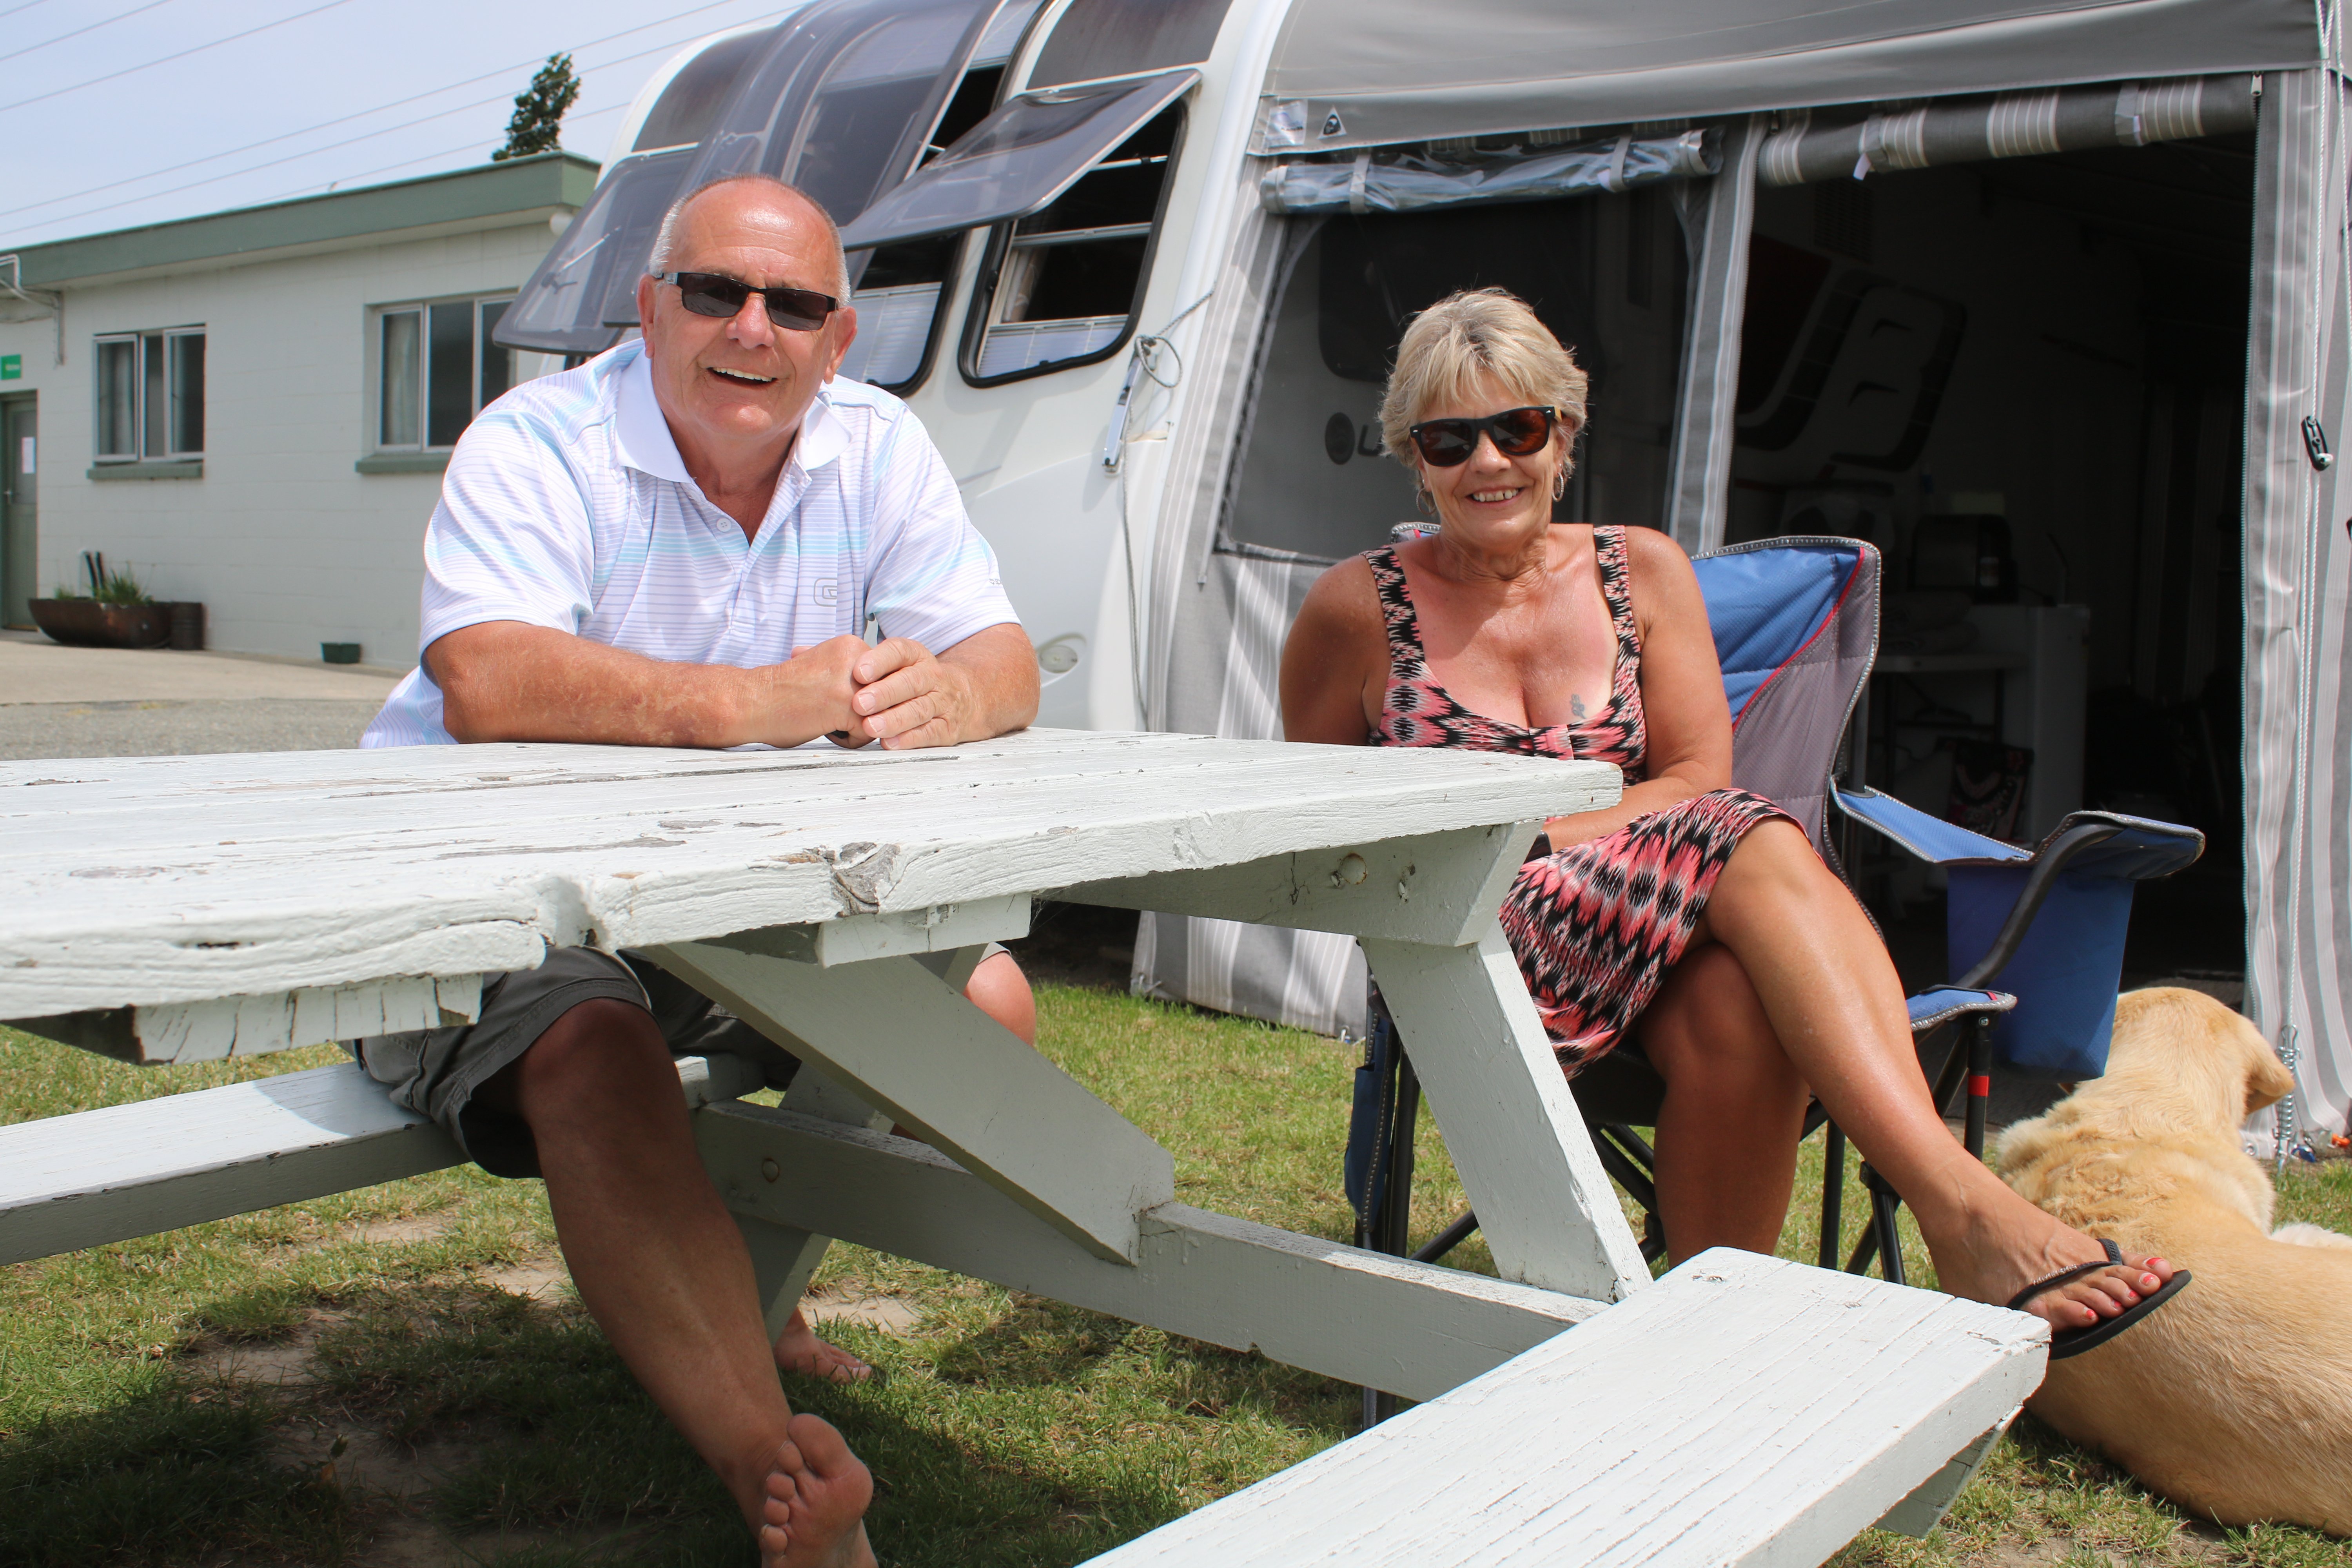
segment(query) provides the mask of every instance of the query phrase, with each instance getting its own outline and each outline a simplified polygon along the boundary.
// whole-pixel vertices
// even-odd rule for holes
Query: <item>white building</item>
[[[131,569],[157,598],[204,602],[211,647],[318,658],[321,642],[359,643],[368,663],[404,667],[415,661],[423,531],[451,444],[483,402],[562,362],[491,346],[489,328],[595,184],[596,163],[562,153],[0,253],[0,621],[29,626],[29,597],[82,583],[81,552],[102,551],[110,570]]]

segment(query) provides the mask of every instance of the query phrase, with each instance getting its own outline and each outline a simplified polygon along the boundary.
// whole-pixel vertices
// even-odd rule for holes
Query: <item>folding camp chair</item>
[[[1735,548],[1695,560],[1734,720],[1733,782],[1778,801],[1801,824],[1832,868],[1839,864],[1828,834],[1828,799],[1905,845],[1953,864],[1952,982],[1906,999],[1915,1039],[1960,1023],[1936,1085],[1938,1107],[1949,1106],[1961,1066],[1968,1067],[1969,1149],[1980,1156],[1991,1054],[2041,1071],[2105,1055],[2132,880],[2179,868],[2202,848],[2193,831],[2101,814],[2078,814],[2033,853],[1979,837],[1872,792],[1839,792],[1831,782],[1846,726],[1875,657],[1879,556],[1870,545],[1849,540],[1797,537]],[[1404,1256],[1418,1093],[1405,1049],[1374,985],[1370,1000],[1365,1059],[1358,1073],[1345,1174],[1360,1246]],[[1654,1261],[1667,1248],[1654,1189],[1654,1153],[1635,1127],[1654,1125],[1665,1086],[1638,1054],[1618,1051],[1581,1073],[1572,1091],[1604,1167],[1645,1212],[1643,1255]],[[1877,1256],[1888,1279],[1902,1282],[1900,1247],[1877,1245],[1894,1233],[1895,1193],[1874,1171],[1863,1167],[1874,1217],[1847,1267],[1860,1272]],[[1830,1126],[1819,1262],[1834,1268],[1842,1225],[1843,1134]],[[1997,1035],[1987,1026],[2017,1005],[2014,994],[1987,988],[2027,946],[2033,1013]],[[1475,1214],[1465,1214],[1411,1257],[1428,1262],[1443,1257],[1476,1229]],[[2062,900],[2045,928],[2035,918],[2052,898]],[[1801,1136],[1827,1121],[1813,1104]],[[1384,1413],[1368,1393],[1367,1420]]]
[[[2037,1079],[2070,1082],[2105,1073],[2133,895],[2137,882],[2173,874],[2194,862],[2203,851],[2203,834],[2183,826],[2105,812],[2071,813],[2032,850],[1985,837],[1873,790],[1839,791],[1840,809],[1948,874],[1947,954],[1955,986],[1969,989],[1997,981],[2014,1000],[2014,1008],[1972,1016],[1955,1039],[1934,1085],[1937,1105],[1948,1109],[1965,1074],[1965,1146],[1977,1158],[1983,1154],[1991,1070],[1996,1061]],[[1861,1173],[1874,1212],[1847,1268],[1866,1269],[1874,1251],[1884,1255],[1885,1278],[1904,1282],[1891,1188],[1865,1164]],[[1841,1184],[1843,1139],[1832,1124],[1826,1181],[1828,1193]],[[1828,1267],[1836,1232],[1824,1215],[1823,1264]]]

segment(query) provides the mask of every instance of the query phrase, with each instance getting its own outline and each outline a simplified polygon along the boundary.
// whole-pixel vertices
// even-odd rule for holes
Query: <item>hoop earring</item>
[[[1438,515],[1433,496],[1425,485],[1416,483],[1415,499],[1417,510],[1433,518]]]
[[[1569,476],[1569,465],[1563,464],[1556,472],[1551,489],[1551,499],[1557,502],[1564,500]]]

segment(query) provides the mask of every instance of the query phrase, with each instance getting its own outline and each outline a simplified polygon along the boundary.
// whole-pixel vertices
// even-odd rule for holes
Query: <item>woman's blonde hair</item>
[[[1409,428],[1436,404],[1465,397],[1477,380],[1491,377],[1530,404],[1553,406],[1572,437],[1586,417],[1587,374],[1526,303],[1502,288],[1454,292],[1414,317],[1404,332],[1379,412],[1385,451],[1409,468],[1414,467]]]

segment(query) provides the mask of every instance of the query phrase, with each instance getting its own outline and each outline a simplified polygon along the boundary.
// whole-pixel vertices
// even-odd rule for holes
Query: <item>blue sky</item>
[[[659,66],[693,38],[786,9],[780,0],[574,0],[558,5],[496,0],[0,0],[0,249],[478,164],[502,142],[514,99],[549,53],[572,50],[584,88],[563,128],[565,148],[601,160],[631,98]]]

